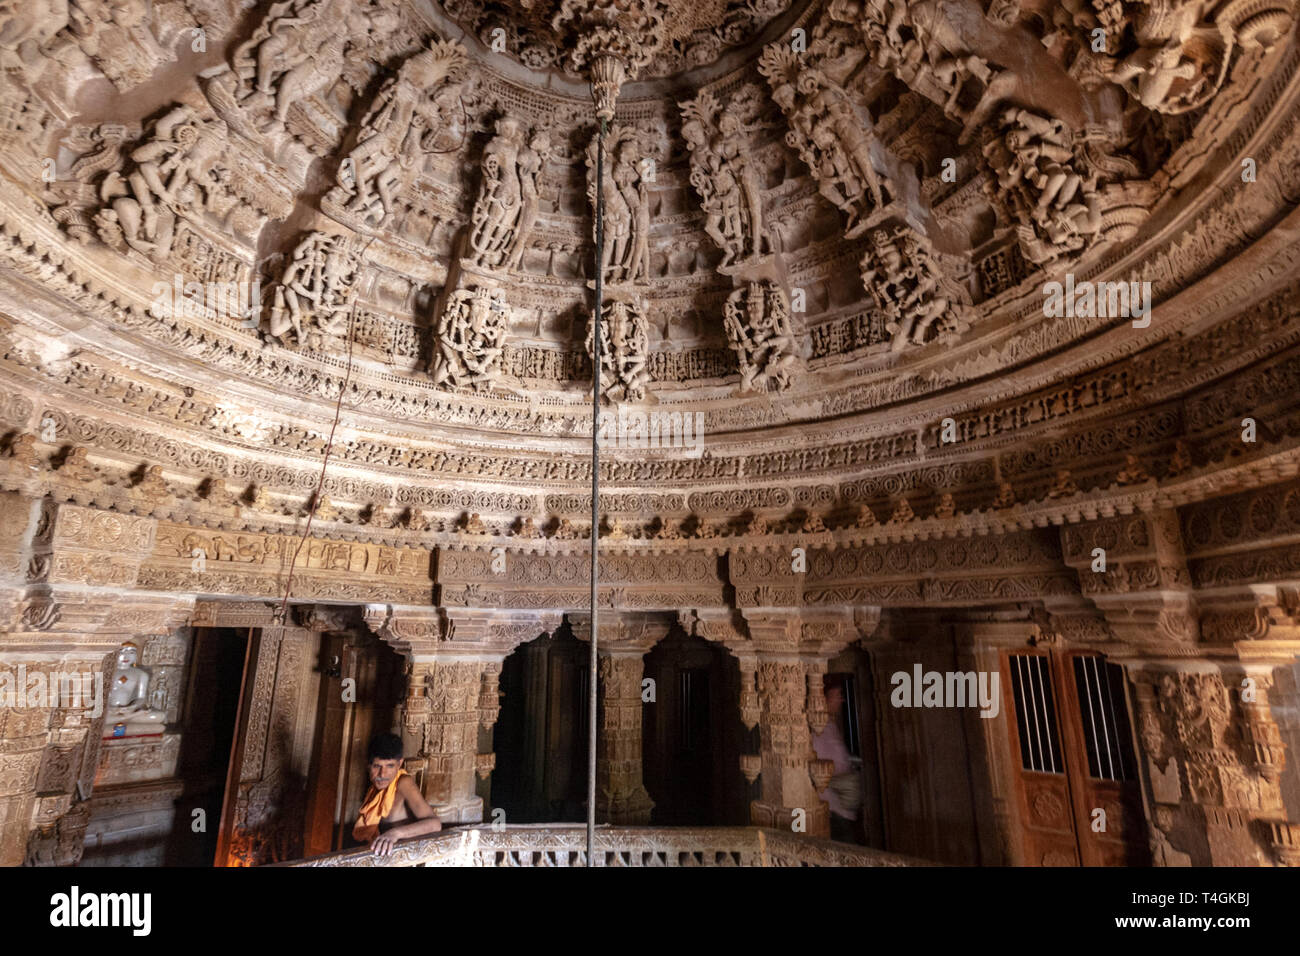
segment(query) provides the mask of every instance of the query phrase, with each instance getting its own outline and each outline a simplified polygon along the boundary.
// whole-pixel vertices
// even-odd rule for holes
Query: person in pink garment
[[[823,731],[812,739],[817,758],[832,760],[834,767],[831,783],[819,796],[830,806],[831,839],[843,842],[856,842],[857,821],[861,792],[860,781],[844,739],[841,726],[844,698],[843,683],[828,675],[825,696],[829,718]]]

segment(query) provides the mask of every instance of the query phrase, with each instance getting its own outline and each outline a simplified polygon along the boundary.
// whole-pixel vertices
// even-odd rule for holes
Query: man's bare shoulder
[[[413,775],[407,774],[399,779],[397,788],[398,794],[405,798],[415,795],[420,795],[420,790]]]

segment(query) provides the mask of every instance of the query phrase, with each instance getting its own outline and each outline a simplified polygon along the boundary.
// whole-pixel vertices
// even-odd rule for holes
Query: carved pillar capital
[[[1078,571],[1082,593],[1105,615],[1108,626],[1118,640],[1137,648],[1157,649],[1161,647],[1194,645],[1201,637],[1197,611],[1176,511],[1168,509],[1069,525],[1061,533],[1065,563]]]
[[[463,608],[407,607],[371,604],[364,609],[364,620],[374,633],[414,660],[427,660],[436,657],[469,657],[500,662],[520,644],[554,631],[560,625],[561,615],[557,612],[541,612]]]
[[[1253,584],[1204,592],[1197,595],[1202,637],[1207,644],[1234,645],[1240,655],[1254,659],[1287,662],[1300,650],[1300,586],[1269,584]]]
[[[672,625],[672,619],[668,615],[646,612],[602,611],[598,616],[598,652],[603,655],[622,655],[640,657],[666,636]],[[591,618],[588,612],[571,612],[566,615],[574,637],[583,642],[589,641],[591,633]]]

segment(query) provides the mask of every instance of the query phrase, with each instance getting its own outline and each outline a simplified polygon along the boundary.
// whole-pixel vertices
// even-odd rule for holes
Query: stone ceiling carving
[[[463,0],[450,0],[442,5],[447,14],[476,36],[488,49],[510,55],[532,69],[562,69],[581,77],[581,56],[566,55],[565,46],[580,47],[573,36],[577,28],[590,28],[592,20],[607,25],[628,38],[626,45],[642,75],[658,78],[714,62],[724,52],[752,40],[766,24],[792,6],[790,0],[716,0],[687,4],[648,0],[633,0],[607,4],[577,0],[518,0],[514,2]]]
[[[385,0],[286,0],[245,9],[228,0],[140,0],[112,7],[24,5],[0,14],[3,81],[4,348],[24,394],[43,398],[5,424],[31,436],[51,417],[59,441],[35,438],[39,460],[62,459],[68,429],[93,446],[58,469],[164,466],[142,490],[219,478],[250,499],[295,494],[324,447],[334,403],[347,378],[339,463],[350,472],[326,489],[340,512],[419,524],[415,510],[454,511],[444,485],[476,484],[468,499],[497,523],[561,513],[590,472],[579,456],[589,430],[594,110],[580,86],[547,78],[577,71],[601,51],[646,32],[608,138],[603,376],[609,408],[699,414],[708,451],[611,449],[602,470],[618,494],[645,495],[651,481],[681,482],[671,494],[632,499],[627,511],[667,511],[674,526],[700,510],[741,521],[744,512],[804,507],[792,494],[824,479],[835,501],[865,480],[879,516],[904,513],[897,498],[942,515],[995,503],[1001,478],[1019,471],[1048,491],[1064,451],[1032,455],[1020,435],[1078,420],[1076,452],[1119,433],[1133,450],[1167,457],[1188,436],[1203,462],[1219,460],[1211,422],[1192,426],[1187,410],[1205,404],[1125,357],[1226,370],[1250,351],[1204,329],[1235,304],[1275,293],[1290,253],[1262,240],[1297,198],[1295,10],[1288,0],[1056,5],[999,1],[658,4],[654,2],[422,4]],[[1147,281],[1160,319],[1145,329],[1110,314],[1044,316],[1043,286],[1069,273],[1079,281]],[[1125,471],[1118,448],[1111,457],[1070,463],[1079,493],[1107,486]],[[1258,261],[1213,290],[1187,292],[1247,248]],[[1055,385],[1067,374],[1099,380],[1087,402]],[[943,416],[958,423],[963,446],[950,449],[933,437]],[[1292,317],[1275,304],[1256,320],[1289,329]],[[1191,402],[1170,415],[1140,412],[1148,401]]]

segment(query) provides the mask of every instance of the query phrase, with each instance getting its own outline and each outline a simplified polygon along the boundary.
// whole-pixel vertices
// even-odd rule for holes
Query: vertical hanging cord
[[[588,867],[595,866],[594,857],[597,729],[597,659],[598,539],[599,532],[598,477],[599,458],[598,443],[598,420],[600,396],[601,356],[601,331],[600,327],[603,293],[604,198],[603,185],[603,162],[607,121],[601,118],[599,127],[596,171],[597,179],[595,222],[595,301],[592,319],[593,352],[592,435],[592,492],[590,598],[590,645],[589,672],[587,814],[586,854]]]
[[[343,399],[350,381],[353,353],[353,333],[357,305],[354,299],[349,315],[347,336],[348,348],[345,375],[336,404],[335,415],[325,450],[322,467],[309,512],[303,535],[294,551],[288,571],[285,593],[279,613],[281,626],[287,626],[287,604],[290,596],[294,572],[299,553],[309,537],[312,521],[319,506],[320,497],[332,449],[334,437],[340,418]],[[375,237],[371,237],[358,255],[358,281],[362,261]]]

